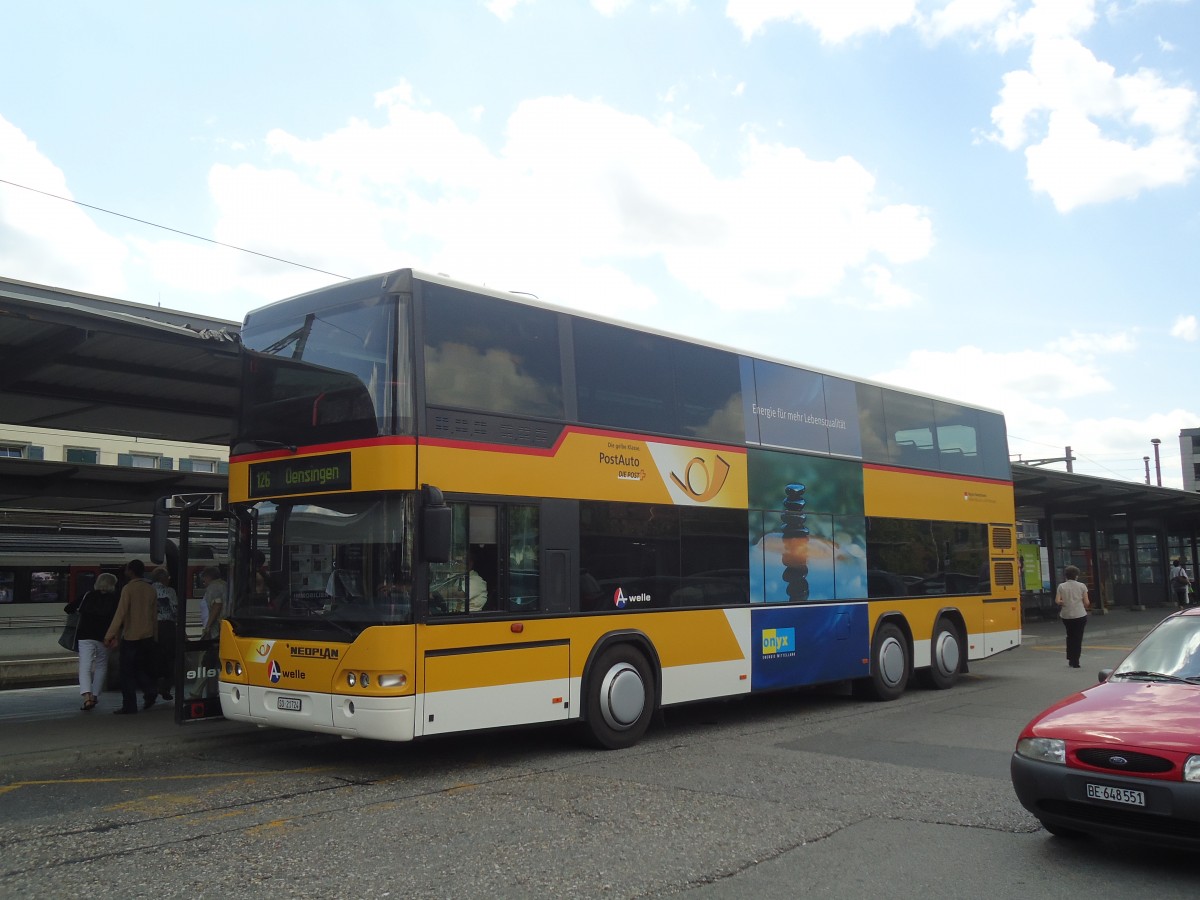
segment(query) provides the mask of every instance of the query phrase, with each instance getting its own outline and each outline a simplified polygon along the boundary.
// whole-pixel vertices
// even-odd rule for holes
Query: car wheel
[[[962,668],[963,656],[963,641],[957,626],[945,619],[939,619],[935,627],[931,643],[931,666],[919,674],[922,685],[937,690],[944,690],[953,687],[957,681]]]
[[[870,671],[870,676],[855,682],[855,691],[857,695],[884,701],[894,700],[901,696],[906,688],[910,673],[910,657],[908,643],[901,629],[895,623],[885,622],[879,626],[872,641]]]
[[[643,736],[653,716],[655,703],[654,676],[650,665],[643,654],[629,645],[619,645],[603,652],[594,664],[588,682],[585,708],[587,733],[591,743],[605,749],[622,749],[633,745]]]

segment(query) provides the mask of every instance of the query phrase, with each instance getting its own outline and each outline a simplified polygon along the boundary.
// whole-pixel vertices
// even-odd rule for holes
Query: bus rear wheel
[[[593,665],[588,684],[585,709],[587,734],[593,745],[606,749],[622,749],[632,746],[645,734],[653,714],[655,701],[654,678],[651,667],[642,653],[628,645],[619,645],[603,652]]]
[[[869,676],[854,683],[856,695],[884,701],[894,700],[902,695],[907,685],[911,668],[909,646],[901,629],[895,623],[885,622],[878,627],[872,642]]]
[[[949,689],[954,686],[962,669],[963,655],[963,642],[960,632],[954,624],[943,618],[938,620],[931,640],[931,664],[928,670],[923,670],[920,674],[920,680],[923,686],[939,690]]]

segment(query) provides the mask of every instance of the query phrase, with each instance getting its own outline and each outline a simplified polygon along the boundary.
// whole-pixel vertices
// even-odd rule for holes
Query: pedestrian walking
[[[1178,608],[1185,608],[1190,604],[1189,592],[1191,584],[1191,580],[1179,557],[1172,561],[1169,577],[1171,588]]]
[[[157,594],[152,583],[145,576],[145,567],[141,560],[135,559],[130,561],[125,570],[128,581],[121,592],[116,613],[105,635],[105,643],[111,650],[120,644],[120,676],[123,704],[114,714],[133,714],[137,712],[137,694],[140,688],[143,695],[143,709],[149,709],[155,702],[157,697],[154,676],[154,650],[157,631]]]
[[[1078,580],[1079,570],[1076,566],[1068,565],[1063,572],[1067,580],[1058,585],[1055,602],[1060,608],[1060,616],[1066,629],[1066,656],[1070,667],[1079,668],[1083,637],[1087,622],[1088,612],[1091,606],[1086,585]]]
[[[117,578],[110,573],[102,573],[97,577],[93,587],[75,604],[67,604],[66,611],[78,613],[79,621],[77,632],[79,660],[78,676],[83,711],[91,711],[98,703],[107,677],[108,650],[105,644],[105,636],[118,607]]]

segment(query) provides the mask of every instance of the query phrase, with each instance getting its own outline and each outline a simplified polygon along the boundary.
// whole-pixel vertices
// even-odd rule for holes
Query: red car
[[[1101,684],[1063,699],[1038,715],[1022,730],[1011,763],[1011,778],[1019,800],[1052,834],[1065,837],[1087,833],[1180,847],[1200,848],[1200,609],[1188,609],[1168,617],[1144,638],[1115,669],[1100,672]]]

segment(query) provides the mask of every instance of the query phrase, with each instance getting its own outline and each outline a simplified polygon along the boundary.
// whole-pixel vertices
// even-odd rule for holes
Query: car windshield
[[[1182,679],[1200,683],[1200,616],[1175,616],[1164,621],[1139,644],[1114,671],[1113,677],[1142,678],[1164,677],[1168,679]]]
[[[413,546],[413,499],[411,495],[384,497],[324,498],[259,503],[234,510],[239,524],[232,566],[229,618],[236,632],[246,628],[263,637],[308,636],[319,634],[331,638],[351,638],[370,625],[411,623],[411,589]]]

